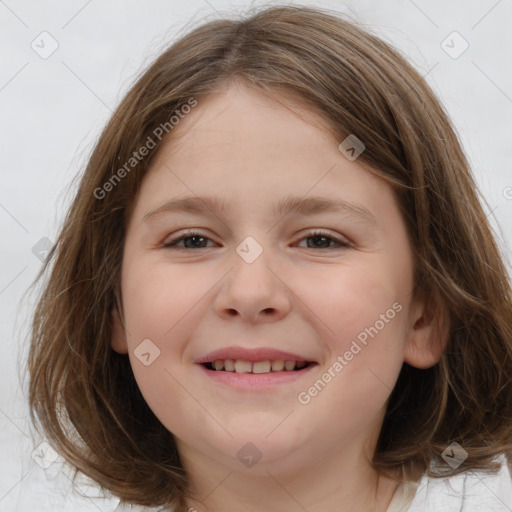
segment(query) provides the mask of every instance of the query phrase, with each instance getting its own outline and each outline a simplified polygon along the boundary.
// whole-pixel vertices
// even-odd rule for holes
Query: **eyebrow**
[[[305,216],[325,212],[334,212],[343,213],[356,218],[376,228],[377,222],[373,214],[366,207],[338,198],[328,198],[320,196],[301,197],[287,196],[274,206],[273,211],[274,216],[283,216],[289,213],[296,213]],[[231,208],[231,203],[215,196],[188,196],[172,199],[148,212],[143,218],[143,223],[165,213],[187,213],[202,214],[208,211],[213,212],[226,213]]]

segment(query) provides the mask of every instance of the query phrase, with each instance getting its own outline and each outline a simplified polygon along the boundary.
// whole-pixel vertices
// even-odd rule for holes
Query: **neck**
[[[328,511],[345,512],[385,512],[398,485],[397,481],[377,474],[362,456],[355,460],[345,449],[343,453],[330,453],[328,459],[318,459],[315,464],[300,466],[295,465],[294,469],[276,471],[270,464],[255,471],[256,467],[244,472],[237,472],[232,467],[224,466],[215,461],[203,457],[200,465],[192,452],[182,446],[180,450],[184,464],[191,481],[192,493],[195,499],[187,502],[188,510],[200,512],[231,512],[235,510],[250,510],[254,512],[272,512],[293,511],[324,512]]]

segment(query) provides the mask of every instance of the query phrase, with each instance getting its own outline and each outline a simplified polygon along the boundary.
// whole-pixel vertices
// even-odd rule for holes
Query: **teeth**
[[[290,371],[292,371],[295,367],[295,361],[285,361],[284,366],[285,370]]]
[[[248,361],[240,360],[236,360],[234,364],[235,372],[238,373],[250,373],[252,370],[252,363]]]
[[[252,372],[255,373],[269,373],[271,368],[271,362],[269,361],[261,361],[259,362],[254,362],[252,365]]]
[[[273,372],[292,371],[295,369],[301,369],[307,366],[307,361],[298,361],[268,360],[253,362],[242,360],[234,360],[230,359],[222,360],[219,359],[212,362],[212,366],[215,371],[224,371],[240,373],[248,373],[261,374]]]
[[[234,360],[228,359],[224,361],[224,369],[225,371],[234,372],[235,370]]]
[[[284,361],[282,360],[277,360],[272,362],[272,371],[282,371],[284,368]]]

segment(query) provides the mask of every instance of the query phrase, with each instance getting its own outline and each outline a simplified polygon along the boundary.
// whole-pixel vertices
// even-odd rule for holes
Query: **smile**
[[[228,372],[261,374],[287,371],[287,372],[300,370],[314,363],[305,361],[281,360],[273,360],[251,361],[240,359],[232,360],[234,359],[218,359],[214,361],[204,363],[205,367],[210,370]]]
[[[212,362],[205,362],[196,365],[202,370],[203,375],[220,386],[242,391],[270,391],[281,385],[290,385],[295,381],[303,378],[319,364],[315,362],[284,360],[271,360],[253,361],[234,359],[216,360]]]

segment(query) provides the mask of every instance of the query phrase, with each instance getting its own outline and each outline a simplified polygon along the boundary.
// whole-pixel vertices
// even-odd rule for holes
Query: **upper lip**
[[[228,359],[239,360],[243,360],[253,362],[269,360],[273,361],[277,360],[292,361],[299,361],[314,362],[312,359],[295,354],[271,348],[259,347],[261,348],[250,349],[234,346],[219,349],[209,353],[195,360],[196,364],[208,363],[217,360],[224,360]]]

